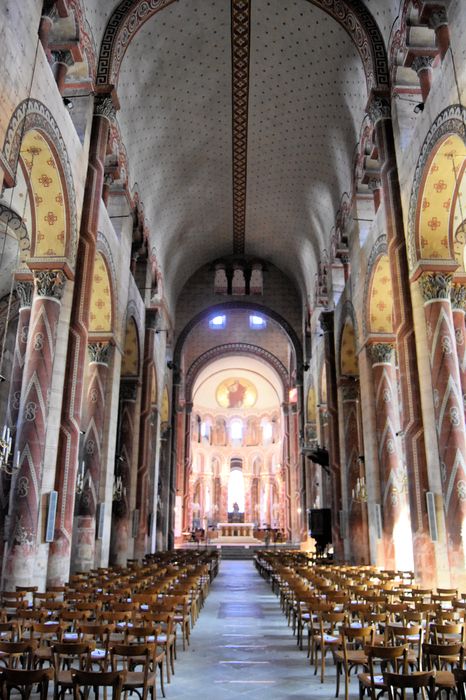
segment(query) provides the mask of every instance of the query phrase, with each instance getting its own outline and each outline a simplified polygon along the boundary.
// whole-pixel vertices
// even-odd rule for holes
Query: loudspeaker
[[[316,539],[330,543],[332,542],[331,519],[331,509],[327,508],[321,509],[311,509],[309,512],[309,528],[311,536]]]

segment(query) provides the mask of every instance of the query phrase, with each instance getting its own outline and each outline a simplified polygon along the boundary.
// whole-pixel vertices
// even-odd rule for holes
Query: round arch
[[[78,239],[76,205],[76,198],[71,168],[65,144],[57,124],[50,111],[39,100],[29,99],[19,104],[11,117],[6,133],[3,150],[8,170],[5,180],[7,185],[13,188],[16,184],[15,176],[21,166],[29,191],[32,221],[32,234],[21,231],[20,245],[22,252],[22,259],[35,262],[42,267],[61,266],[66,270],[73,267],[75,263]]]
[[[268,351],[260,347],[251,344],[241,343],[229,343],[212,348],[201,355],[191,364],[186,375],[186,401],[191,404],[192,398],[192,392],[197,377],[203,368],[209,364],[214,360],[222,357],[241,354],[242,355],[248,355],[263,360],[275,370],[282,382],[285,395],[288,390],[290,385],[288,372],[278,358]]]
[[[410,200],[408,224],[408,250],[411,273],[416,277],[424,270],[429,271],[448,270],[453,271],[459,267],[459,272],[465,274],[464,251],[464,218],[462,214],[461,195],[466,187],[464,172],[466,165],[465,149],[466,145],[466,110],[458,105],[453,105],[442,112],[434,122],[424,141],[415,171],[414,182]]]
[[[183,347],[190,333],[194,328],[198,324],[211,315],[220,314],[225,311],[234,310],[240,310],[255,311],[268,317],[277,323],[287,335],[293,347],[295,356],[296,368],[296,379],[298,383],[302,382],[303,369],[302,362],[303,353],[301,343],[295,331],[287,321],[280,315],[276,312],[260,304],[242,301],[235,301],[233,302],[226,302],[209,307],[200,312],[189,321],[181,332],[177,340],[174,352],[174,362],[179,368],[181,365],[181,358]]]
[[[350,36],[361,58],[365,72],[368,92],[374,88],[388,88],[389,78],[387,55],[382,35],[373,17],[361,0],[306,0],[329,15],[339,23]],[[100,87],[117,86],[120,67],[127,48],[143,24],[156,14],[172,4],[175,0],[122,0],[114,11],[107,24],[101,44],[96,79],[96,85]]]

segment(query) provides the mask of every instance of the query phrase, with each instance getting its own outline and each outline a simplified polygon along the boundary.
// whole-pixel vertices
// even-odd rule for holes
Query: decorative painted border
[[[247,189],[247,159],[248,125],[249,81],[250,57],[250,0],[231,0],[231,38],[232,60],[232,152],[233,174],[233,254],[244,255],[245,246],[246,203]]]
[[[417,163],[414,175],[410,199],[408,216],[407,237],[408,260],[411,273],[417,264],[416,241],[416,224],[419,195],[425,172],[425,168],[432,151],[438,142],[449,134],[457,134],[466,142],[466,108],[456,104],[448,107],[440,113],[431,126],[424,140]],[[439,261],[435,259],[434,264],[438,265]]]
[[[20,155],[21,142],[27,132],[34,129],[40,130],[48,137],[50,144],[56,151],[58,164],[61,168],[66,191],[67,213],[70,232],[69,253],[69,259],[71,266],[75,265],[78,241],[76,197],[71,166],[68,156],[66,146],[56,121],[46,106],[38,100],[28,98],[19,104],[12,115],[7,129],[3,147],[3,153],[12,171],[16,172],[18,162]]]
[[[388,254],[387,235],[383,234],[377,238],[371,250],[366,268],[363,297],[363,305],[364,311],[362,321],[364,339],[367,340],[369,334],[368,327],[368,315],[370,311],[368,303],[374,268],[378,259],[381,255]]]
[[[186,373],[185,396],[187,402],[192,402],[192,391],[195,380],[201,370],[208,364],[214,360],[226,356],[236,354],[245,354],[257,357],[266,362],[278,373],[282,382],[285,395],[290,387],[290,376],[282,362],[273,354],[261,347],[247,343],[228,343],[211,348],[198,357],[191,365]]]

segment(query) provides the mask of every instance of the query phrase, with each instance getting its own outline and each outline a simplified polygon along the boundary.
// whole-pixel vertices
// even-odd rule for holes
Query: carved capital
[[[457,284],[453,284],[451,288],[451,298],[452,308],[455,310],[459,310],[466,311],[466,286],[461,285]]]
[[[452,283],[452,274],[434,273],[425,273],[420,277],[419,284],[421,292],[425,301],[450,299],[450,295]]]
[[[432,69],[433,61],[433,57],[427,56],[417,56],[412,60],[411,68],[418,74],[424,70],[428,70]]]
[[[373,365],[383,363],[387,364],[391,364],[393,360],[394,354],[394,345],[387,343],[379,343],[369,346],[369,352],[371,359]]]
[[[429,24],[432,29],[436,30],[443,26],[447,25],[448,23],[447,13],[445,8],[440,8],[431,13],[429,20]]]
[[[375,177],[371,177],[368,181],[368,186],[370,191],[373,192],[377,190],[381,189],[382,186],[381,177],[377,176],[373,176]]]
[[[20,308],[29,307],[32,305],[33,294],[34,290],[34,286],[32,282],[22,281],[16,281],[16,289],[20,302]]]
[[[71,51],[67,50],[52,50],[51,52],[53,63],[60,63],[70,67],[74,65],[74,60]]]
[[[368,106],[367,111],[370,118],[374,126],[378,121],[384,119],[391,119],[391,109],[389,99],[378,95],[373,95]]]
[[[90,362],[94,362],[103,364],[108,365],[109,360],[110,348],[110,343],[105,343],[99,342],[97,343],[91,343],[88,345],[88,349],[90,360]]]
[[[115,120],[116,112],[111,96],[107,95],[96,96],[94,103],[94,115],[104,117],[111,122]]]
[[[60,300],[63,294],[66,280],[64,273],[60,270],[45,270],[41,271],[36,271],[34,275],[36,292],[38,296],[42,296],[51,297]]]

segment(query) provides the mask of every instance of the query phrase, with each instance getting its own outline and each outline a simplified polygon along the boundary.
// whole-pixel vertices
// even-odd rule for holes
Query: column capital
[[[448,21],[447,12],[445,7],[440,7],[432,12],[429,18],[429,24],[432,29],[436,30],[443,26],[448,25]]]
[[[68,67],[73,66],[75,61],[72,54],[70,50],[64,49],[66,50],[60,50],[52,49],[51,54],[53,59],[53,63],[60,63]]]
[[[439,273],[424,273],[419,279],[419,287],[425,302],[433,300],[449,300],[451,289],[453,276],[451,274]]]
[[[34,272],[35,287],[37,295],[43,297],[43,296],[50,297],[60,300],[63,295],[66,279],[64,273],[60,270],[42,270]]]
[[[371,192],[381,189],[382,185],[381,177],[379,176],[372,176],[367,180],[368,187]]]
[[[31,307],[32,303],[34,290],[34,284],[30,281],[16,281],[16,291],[18,296],[20,300],[20,308]]]
[[[452,284],[451,289],[451,301],[453,310],[457,310],[466,311],[466,286],[459,284]]]
[[[384,94],[378,94],[372,91],[367,106],[367,112],[374,126],[381,120],[391,120],[391,109],[389,96]]]
[[[116,115],[116,108],[113,100],[111,95],[96,95],[94,102],[94,115],[102,117],[106,119],[110,122],[114,122]]]
[[[377,343],[369,346],[369,354],[373,365],[383,363],[387,364],[391,364],[393,359],[395,349],[393,344],[387,343]]]
[[[98,342],[94,343],[88,343],[88,350],[90,358],[90,362],[94,362],[103,364],[108,365],[109,360],[110,348],[110,344],[102,342]]]
[[[429,56],[424,56],[416,56],[413,60],[411,64],[411,68],[418,74],[424,70],[428,70],[432,69],[433,61],[434,61],[433,57]]]

